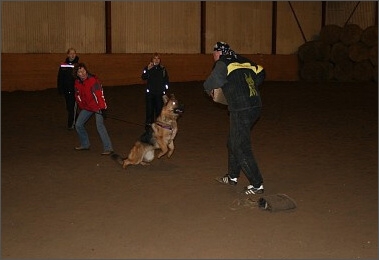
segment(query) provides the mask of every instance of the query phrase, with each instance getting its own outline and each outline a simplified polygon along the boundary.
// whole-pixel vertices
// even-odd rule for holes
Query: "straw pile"
[[[336,25],[327,25],[322,28],[318,39],[306,42],[298,48],[298,55],[300,63],[300,76],[302,80],[320,82],[333,80],[345,82],[348,81],[373,81],[377,82],[378,56],[378,26],[371,26],[363,30],[357,24],[349,24],[343,27]]]

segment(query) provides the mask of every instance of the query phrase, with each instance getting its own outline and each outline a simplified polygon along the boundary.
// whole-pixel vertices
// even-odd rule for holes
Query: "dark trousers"
[[[75,96],[74,92],[70,92],[65,94],[65,98],[67,114],[67,127],[70,128],[74,126],[75,122],[74,122],[76,115],[75,116],[76,111],[75,107],[76,103]]]
[[[145,123],[148,124],[152,124],[159,115],[161,112],[163,105],[162,93],[161,95],[158,95],[149,93],[147,94],[146,95],[146,119]]]
[[[252,108],[242,111],[230,112],[230,130],[227,143],[228,149],[228,173],[231,178],[239,178],[241,169],[243,171],[249,182],[253,187],[258,187],[264,182],[253,154],[252,148],[251,131],[253,126],[259,118],[261,113],[261,108]]]

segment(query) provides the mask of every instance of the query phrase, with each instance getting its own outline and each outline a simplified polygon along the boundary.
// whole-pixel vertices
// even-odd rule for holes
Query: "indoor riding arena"
[[[1,259],[353,259],[378,259],[378,94],[377,71],[377,1],[373,6],[363,2],[309,2],[207,2],[149,2],[108,2],[13,2],[2,3],[1,171]],[[103,149],[94,118],[90,118],[86,125],[91,143],[90,150],[74,150],[80,144],[77,132],[66,128],[67,115],[64,98],[58,94],[56,83],[59,65],[66,57],[65,51],[72,46],[76,48],[81,62],[88,64],[90,70],[100,78],[108,107],[105,122],[115,153],[126,157],[134,144],[145,130],[145,82],[139,77],[154,51],[159,52],[170,77],[169,91],[184,105],[184,112],[178,119],[178,132],[175,139],[175,150],[171,157],[156,158],[148,165],[131,165],[125,169],[109,156],[101,155]],[[240,192],[249,183],[242,171],[237,186],[221,185],[216,178],[227,174],[229,119],[228,106],[216,103],[205,93],[203,84],[213,67],[212,45],[225,36],[231,47],[266,68],[266,79],[259,89],[262,101],[262,114],[251,132],[253,153],[263,176],[265,189],[264,194],[245,195]],[[199,45],[194,49],[181,41],[147,46],[140,38],[122,35],[122,25],[132,29],[132,19],[121,16],[126,9],[131,16],[154,14],[159,16],[163,27],[184,21],[164,19],[164,13],[201,17],[199,23],[188,23],[185,32],[178,30],[177,38],[196,35]],[[242,38],[256,37],[259,32],[244,36],[217,30],[213,24],[231,8],[247,18],[246,8],[261,10],[252,12],[265,18],[269,13],[269,28],[276,19],[277,29],[287,25],[297,47],[287,42],[282,30],[272,31],[255,47],[244,45]],[[43,21],[32,17],[33,12],[46,14],[49,28],[57,29],[50,13],[63,13],[60,17],[77,17],[88,34],[92,24],[112,20],[112,37],[106,26],[92,38],[78,39],[68,26],[62,26],[67,38],[62,46],[54,45],[52,39],[63,40],[56,34],[34,39],[29,25],[32,21],[43,32]],[[24,31],[19,37],[25,37],[27,44],[15,44],[9,27],[16,16],[25,18]],[[373,21],[364,22],[358,19],[362,12],[366,15],[374,7]],[[357,41],[361,48],[346,48],[352,45],[349,34],[361,36]],[[93,22],[91,14],[104,14],[99,21]],[[144,27],[146,34],[157,35],[155,24],[151,31]],[[278,198],[287,198],[290,203],[284,206]],[[203,28],[198,35],[191,26]],[[316,40],[310,40],[313,34],[322,35]],[[343,24],[350,17],[348,28]],[[337,31],[340,36],[331,42]],[[105,39],[100,44],[97,37]],[[68,11],[75,7],[74,14]]]

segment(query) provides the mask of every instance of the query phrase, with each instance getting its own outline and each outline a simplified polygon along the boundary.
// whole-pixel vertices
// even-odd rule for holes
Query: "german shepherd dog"
[[[121,164],[124,169],[129,165],[148,165],[155,157],[155,150],[160,149],[160,151],[157,157],[160,158],[166,154],[168,158],[170,158],[175,149],[174,140],[178,131],[177,119],[184,111],[184,107],[180,104],[173,94],[169,95],[171,96],[163,95],[163,100],[164,104],[161,112],[154,123],[149,127],[146,130],[135,143],[128,154],[127,158],[123,158],[119,155],[115,153],[111,155],[112,159]]]

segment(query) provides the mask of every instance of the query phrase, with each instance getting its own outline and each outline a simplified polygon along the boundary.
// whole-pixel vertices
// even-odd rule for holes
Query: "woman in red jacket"
[[[94,113],[95,113],[97,130],[102,141],[104,150],[101,154],[104,155],[109,155],[113,153],[112,143],[111,142],[106,128],[104,124],[104,117],[107,107],[104,96],[102,85],[96,76],[90,73],[84,63],[75,64],[74,72],[77,77],[75,81],[75,98],[80,110],[75,126],[80,142],[80,146],[74,148],[79,151],[84,150],[88,150],[90,146],[89,138],[85,128],[85,124]]]

